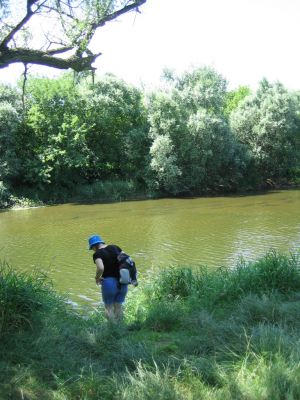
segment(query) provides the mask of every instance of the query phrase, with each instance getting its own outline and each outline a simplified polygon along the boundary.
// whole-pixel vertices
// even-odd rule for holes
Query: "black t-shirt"
[[[117,258],[117,254],[122,251],[118,246],[114,245],[109,245],[105,247],[100,249],[98,249],[93,255],[93,257],[94,263],[97,258],[101,259],[104,265],[104,271],[102,276],[103,278],[110,277],[114,277],[118,279],[119,277],[119,271]]]

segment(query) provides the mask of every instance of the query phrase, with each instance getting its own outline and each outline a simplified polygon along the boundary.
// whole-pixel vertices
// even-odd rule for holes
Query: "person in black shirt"
[[[96,274],[95,279],[97,285],[101,284],[102,292],[102,298],[105,306],[105,310],[107,318],[112,321],[117,321],[122,319],[123,315],[122,304],[124,303],[128,288],[128,285],[119,283],[119,270],[117,258],[117,254],[122,251],[117,245],[106,245],[102,238],[98,235],[92,235],[88,241],[90,250],[94,250],[93,259],[96,266]]]

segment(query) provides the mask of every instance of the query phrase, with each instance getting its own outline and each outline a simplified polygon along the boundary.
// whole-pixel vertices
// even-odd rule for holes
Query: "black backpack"
[[[138,284],[137,279],[137,272],[136,265],[133,259],[127,254],[122,251],[121,252],[116,248],[118,247],[113,246],[113,251],[114,253],[117,257],[118,266],[120,274],[120,283],[123,284],[132,284],[135,286],[139,285]]]
[[[130,256],[123,252],[120,252],[117,257],[120,274],[120,283],[123,284],[128,284],[130,283],[136,286],[138,285],[137,278],[137,271],[135,263]]]

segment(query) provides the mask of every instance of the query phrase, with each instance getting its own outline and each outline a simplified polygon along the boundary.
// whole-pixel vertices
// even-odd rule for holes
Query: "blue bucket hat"
[[[89,247],[90,251],[94,245],[99,244],[103,244],[105,243],[102,238],[98,235],[94,235],[92,236],[88,239]]]

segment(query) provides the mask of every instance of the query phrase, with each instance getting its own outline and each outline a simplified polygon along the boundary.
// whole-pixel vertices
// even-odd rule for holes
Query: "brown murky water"
[[[79,205],[72,204],[32,209],[0,212],[0,257],[17,269],[39,268],[48,272],[58,290],[64,293],[69,293],[69,297],[74,303],[85,304],[96,304],[99,300],[99,290],[94,283],[94,267],[90,253],[87,248],[87,237],[98,232],[109,243],[116,243],[135,258],[141,278],[147,270],[172,264],[185,265],[232,266],[241,255],[248,260],[258,258],[271,248],[283,251],[298,251],[300,247],[300,190],[291,190],[251,196],[184,199],[167,199],[129,202],[109,204]]]

